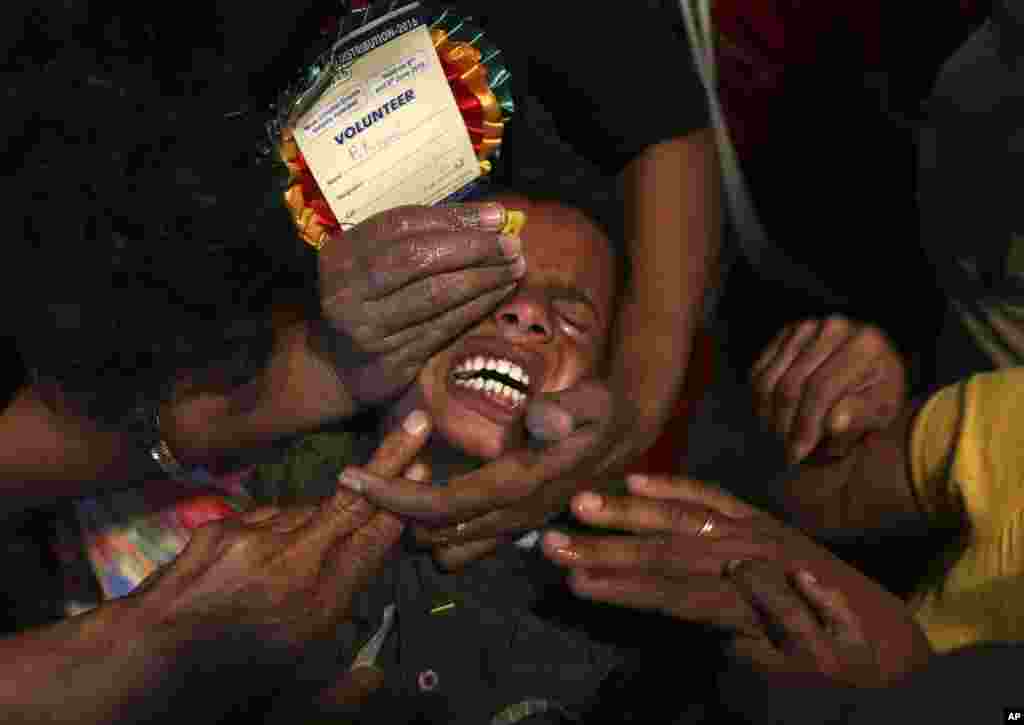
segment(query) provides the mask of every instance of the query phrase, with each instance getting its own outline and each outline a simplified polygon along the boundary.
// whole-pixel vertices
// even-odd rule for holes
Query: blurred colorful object
[[[430,24],[430,35],[444,72],[465,123],[483,175],[489,174],[499,154],[505,125],[514,112],[514,103],[509,82],[510,74],[502,63],[500,49],[486,39],[484,31],[467,19],[445,8]],[[286,205],[296,225],[300,238],[318,250],[332,237],[339,235],[342,229],[304,159],[290,127],[282,126],[278,143],[278,154],[288,170],[288,180],[284,196]],[[331,72],[332,63],[320,61],[304,73],[311,83],[316,83],[320,73]]]

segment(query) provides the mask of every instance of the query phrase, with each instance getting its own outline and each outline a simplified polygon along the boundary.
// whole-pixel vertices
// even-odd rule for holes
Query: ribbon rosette
[[[430,36],[444,72],[466,126],[483,175],[491,173],[493,161],[499,156],[505,125],[514,112],[514,103],[509,82],[510,74],[501,62],[501,51],[485,37],[484,31],[472,23],[471,18],[465,18],[445,9],[430,24]],[[288,170],[288,179],[284,195],[285,203],[296,225],[300,238],[318,250],[331,238],[341,233],[342,229],[306,163],[290,128],[282,127],[277,147],[279,155]],[[308,75],[313,78],[325,70],[315,66]]]

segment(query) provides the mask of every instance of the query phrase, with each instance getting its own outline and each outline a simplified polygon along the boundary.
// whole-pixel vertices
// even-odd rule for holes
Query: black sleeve
[[[635,0],[618,4],[593,3],[582,0],[522,0],[514,3],[483,3],[492,10],[491,27],[498,23],[513,65],[513,89],[518,100],[524,93],[537,98],[552,115],[560,138],[606,173],[615,174],[630,160],[647,147],[708,126],[707,100],[693,62],[677,0]]]

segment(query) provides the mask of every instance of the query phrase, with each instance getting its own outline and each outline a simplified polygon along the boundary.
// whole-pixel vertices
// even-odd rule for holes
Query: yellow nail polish
[[[504,235],[515,236],[519,235],[526,223],[526,214],[518,210],[506,210],[505,221],[500,233]]]

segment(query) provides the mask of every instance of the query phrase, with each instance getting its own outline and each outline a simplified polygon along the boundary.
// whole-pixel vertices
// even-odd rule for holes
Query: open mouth
[[[464,360],[453,368],[451,376],[455,386],[491,399],[508,407],[518,408],[524,405],[528,395],[530,380],[529,374],[517,363],[506,358],[478,355]]]

